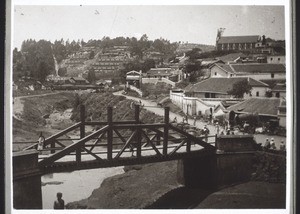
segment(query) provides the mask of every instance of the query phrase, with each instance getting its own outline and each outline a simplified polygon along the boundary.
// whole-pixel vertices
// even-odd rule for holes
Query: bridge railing
[[[179,128],[171,124],[169,120],[169,108],[165,107],[164,119],[164,123],[144,124],[140,119],[140,106],[136,104],[135,109],[134,120],[124,121],[113,121],[113,107],[107,107],[107,122],[85,121],[85,109],[82,105],[80,115],[81,121],[66,129],[46,139],[44,144],[45,148],[44,151],[50,151],[51,155],[44,157],[39,163],[40,166],[45,167],[54,165],[63,162],[70,162],[80,164],[92,160],[87,158],[82,159],[82,157],[88,155],[94,161],[101,163],[109,161],[119,161],[130,158],[141,159],[150,156],[165,159],[165,160],[174,158],[174,156],[184,153],[192,153],[202,149],[214,150],[215,147],[206,142],[203,137],[194,136]],[[73,139],[71,144],[67,145],[63,142],[69,139],[59,139],[67,134],[79,128],[79,138]],[[86,126],[98,126],[98,130],[96,130],[91,133],[86,132]],[[75,160],[60,160],[68,156],[75,156]],[[26,148],[27,149],[36,148],[37,143]],[[128,153],[135,153],[135,157],[130,157]],[[192,149],[190,145],[195,145]]]

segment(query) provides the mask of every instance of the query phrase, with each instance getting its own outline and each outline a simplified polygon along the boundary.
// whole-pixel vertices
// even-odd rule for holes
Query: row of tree
[[[132,56],[136,56],[138,62],[143,59],[145,51],[150,50],[160,52],[166,57],[173,57],[179,43],[174,43],[162,38],[154,40],[155,41],[149,40],[145,33],[140,39],[133,37],[132,38],[126,37],[117,37],[112,39],[108,37],[104,37],[100,40],[90,40],[86,42],[82,40],[75,41],[63,40],[55,40],[53,44],[49,41],[43,40],[36,41],[31,39],[23,41],[20,51],[16,47],[13,51],[13,66],[14,80],[23,76],[27,76],[34,78],[43,82],[48,74],[54,73],[55,69],[55,59],[59,65],[65,58],[66,59],[69,54],[76,53],[82,47],[95,47],[103,50],[115,46],[128,46]],[[142,63],[133,62],[125,66],[145,71],[147,69],[155,66],[155,61],[147,60]],[[92,52],[89,58],[93,58],[96,53]],[[63,73],[65,73],[64,69]]]
[[[42,82],[45,80],[46,76],[54,72],[55,70],[55,65],[53,55],[52,46],[51,42],[44,40],[34,41],[36,40],[31,40],[24,41],[21,48],[21,51],[18,51],[16,47],[13,51],[13,75],[14,81],[19,78],[25,76],[33,78]]]

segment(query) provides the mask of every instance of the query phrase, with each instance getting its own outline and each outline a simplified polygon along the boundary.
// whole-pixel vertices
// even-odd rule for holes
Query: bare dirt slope
[[[124,174],[114,176],[105,180],[101,185],[101,187],[93,191],[92,195],[87,199],[76,202],[70,203],[66,207],[70,209],[82,208],[91,209],[136,209],[143,208],[149,205],[166,193],[181,186],[177,181],[176,175],[177,171],[177,161],[171,161],[169,162],[165,162],[131,167],[131,169]]]

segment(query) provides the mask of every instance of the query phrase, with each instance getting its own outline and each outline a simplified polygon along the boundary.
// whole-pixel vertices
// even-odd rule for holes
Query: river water
[[[99,188],[104,179],[112,176],[124,173],[123,167],[115,167],[113,168],[104,168],[87,170],[83,170],[65,173],[56,173],[44,175],[41,179],[42,183],[42,189],[43,209],[53,209],[53,204],[56,197],[57,192],[63,192],[63,199],[65,200],[65,204],[87,198],[91,195],[94,189]]]

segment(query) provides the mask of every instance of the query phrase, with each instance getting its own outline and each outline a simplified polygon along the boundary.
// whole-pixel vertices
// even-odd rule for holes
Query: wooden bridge
[[[215,147],[210,143],[205,142],[203,137],[197,137],[170,123],[169,118],[169,108],[166,107],[164,113],[164,123],[144,124],[140,119],[140,106],[136,105],[134,110],[135,114],[134,120],[124,121],[113,121],[113,107],[107,107],[107,122],[91,121],[85,121],[85,107],[81,105],[80,116],[80,122],[73,125],[46,139],[44,143],[44,148],[39,156],[38,166],[42,174],[57,172],[106,167],[111,167],[147,163],[157,162],[210,155],[215,153]],[[65,138],[66,134],[71,134],[78,133],[78,138]],[[36,143],[23,150],[37,149],[37,143]],[[94,127],[94,131],[86,131],[90,127]],[[214,140],[215,136],[208,137]]]

